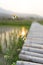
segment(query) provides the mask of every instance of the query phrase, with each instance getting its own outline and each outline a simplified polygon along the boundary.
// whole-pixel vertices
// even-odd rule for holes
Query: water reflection
[[[2,47],[2,51],[5,52],[6,51],[6,47],[7,48],[14,42],[14,38],[17,42],[19,40],[17,39],[21,36],[22,38],[24,36],[25,38],[28,31],[25,27],[20,27],[22,28],[17,27],[19,28],[13,28],[12,30],[8,29],[10,30],[0,34],[0,42]]]
[[[25,36],[27,32],[27,31],[23,26],[21,33],[22,36]]]

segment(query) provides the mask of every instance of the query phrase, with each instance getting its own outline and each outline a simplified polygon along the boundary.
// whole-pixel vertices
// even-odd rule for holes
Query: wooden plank
[[[28,51],[26,51],[22,50],[20,54],[31,56],[43,58],[43,54],[36,53]]]
[[[29,39],[31,43],[32,43],[42,44],[43,46],[43,40],[41,41],[42,40],[37,40]],[[25,42],[28,43],[28,41]]]
[[[43,65],[43,64],[36,63],[30,62],[22,61],[18,61],[17,60],[16,65]]]
[[[43,39],[43,36],[39,35],[29,35],[27,38],[27,39],[32,38],[36,38]]]
[[[23,47],[22,50],[27,51],[39,53],[43,54],[43,49],[40,49],[28,47]]]
[[[26,39],[24,42],[24,44],[30,44],[34,43],[43,45],[43,40],[37,39],[39,40],[32,38],[28,38],[30,39]]]
[[[43,45],[34,43],[29,44],[31,43],[26,44],[28,43],[24,44],[24,47],[31,47],[36,48],[43,49]]]
[[[21,54],[20,53],[19,58],[23,60],[35,62],[39,63],[43,63],[43,58],[42,58],[31,56]]]

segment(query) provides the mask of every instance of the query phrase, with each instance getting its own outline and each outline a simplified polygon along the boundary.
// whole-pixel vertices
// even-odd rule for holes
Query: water
[[[23,37],[24,36],[25,38],[28,31],[28,29],[24,27],[7,27],[3,26],[5,27],[0,27],[0,43],[2,50],[2,52],[5,52],[6,51],[6,47],[7,49],[12,42],[13,44],[14,37],[15,37],[17,41],[19,37],[22,36]]]

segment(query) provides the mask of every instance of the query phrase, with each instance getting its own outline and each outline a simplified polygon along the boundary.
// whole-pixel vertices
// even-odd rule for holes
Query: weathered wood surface
[[[40,65],[41,64],[42,65],[43,65],[43,26],[37,23],[33,23],[31,26],[30,30],[25,41],[21,51],[19,55],[19,58],[22,60],[26,60],[22,62],[23,61],[19,61],[18,60],[17,65]],[[33,61],[31,62],[25,62],[27,61]],[[39,64],[38,64],[38,63],[39,63]]]
[[[21,54],[25,55],[32,56],[43,58],[43,54],[35,53],[37,52],[33,53],[35,52],[32,52],[28,51],[30,52],[22,50],[21,53]]]
[[[35,63],[31,62],[21,61],[17,61],[16,65],[43,65],[43,64]]]
[[[33,56],[29,55],[31,56],[27,55],[20,54],[19,57],[20,59],[30,61],[34,62],[43,63],[43,58]]]
[[[27,43],[29,44],[24,44],[25,47],[31,47],[36,48],[43,49],[43,45],[39,44],[34,43],[36,44],[32,43],[33,44]]]
[[[32,43],[36,44],[34,43],[38,44],[42,44],[43,46],[43,40],[39,40],[41,39],[37,40],[39,39],[28,38],[30,39],[26,39],[24,44],[32,44]]]
[[[43,49],[39,49],[30,47],[23,47],[22,50],[27,51],[39,53],[43,54]]]

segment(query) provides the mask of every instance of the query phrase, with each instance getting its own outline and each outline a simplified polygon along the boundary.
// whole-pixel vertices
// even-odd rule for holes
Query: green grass
[[[18,26],[30,26],[32,21],[30,20],[31,21],[27,20],[0,20],[0,25],[7,25]]]
[[[43,20],[39,21],[38,22],[43,25]]]
[[[19,60],[18,56],[20,52],[24,42],[23,38],[19,37],[18,42],[16,42],[16,38],[14,38],[13,42],[14,43],[10,45],[11,47],[12,48],[9,47],[4,56],[5,56],[6,62],[6,64],[11,65],[14,63],[16,63],[17,60]]]
[[[34,20],[16,20],[18,19],[14,20],[2,19],[4,20],[0,20],[0,26],[21,26],[30,27],[32,23]],[[41,21],[36,21],[38,22],[42,24],[43,24],[43,20],[39,20]]]

